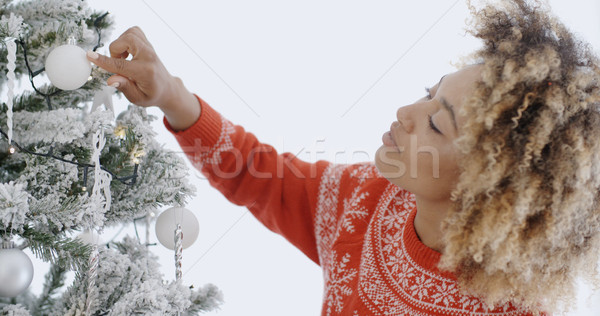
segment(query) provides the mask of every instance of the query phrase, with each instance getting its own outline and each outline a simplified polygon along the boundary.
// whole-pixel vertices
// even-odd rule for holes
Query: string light
[[[14,153],[17,149],[28,154],[43,157],[55,159],[67,163],[75,165],[84,168],[84,186],[82,187],[82,191],[87,191],[87,171],[89,167],[94,168],[95,165],[68,160],[61,157],[56,156],[52,154],[52,146],[48,153],[40,153],[31,151],[21,146],[13,140],[9,150],[10,154]],[[46,101],[49,110],[52,110],[51,100],[50,97],[62,92],[62,90],[56,90],[50,93],[42,93],[35,85],[33,79],[45,70],[43,68],[34,72],[31,68],[28,60],[27,47],[23,39],[17,41],[22,48],[24,56],[24,60],[29,74],[29,78],[31,85],[35,92],[44,97]],[[125,177],[118,177],[112,172],[101,166],[101,169],[110,174],[112,178],[126,185],[132,185],[136,183],[139,162],[138,158],[136,163],[134,160],[135,165],[133,174]],[[102,47],[101,39],[100,22],[110,13],[106,12],[94,21],[94,26],[98,35],[98,42],[92,50],[95,51],[100,47]],[[1,134],[8,139],[8,135],[0,128],[0,134]],[[125,137],[123,133],[123,138]]]
[[[136,146],[134,148],[132,152],[132,162],[137,165],[138,164],[140,163],[140,157],[142,157],[145,155],[145,151],[141,149],[140,149]]]
[[[68,160],[58,156],[53,155],[51,147],[48,153],[40,153],[31,151],[21,146],[14,140],[12,142],[15,147],[20,150],[28,154],[42,157],[51,158],[67,163],[75,165],[84,168],[84,183],[87,176],[87,168],[93,168],[96,166],[91,164]],[[128,185],[132,185],[136,183],[137,177],[138,165],[136,164],[132,175],[121,177],[119,177],[104,167],[103,166],[99,167],[111,175],[113,179],[117,180],[124,184]],[[0,128],[0,134],[7,138],[8,138],[5,132]]]
[[[121,139],[125,139],[126,133],[125,127],[121,125],[118,125],[114,130],[113,134],[119,138]]]

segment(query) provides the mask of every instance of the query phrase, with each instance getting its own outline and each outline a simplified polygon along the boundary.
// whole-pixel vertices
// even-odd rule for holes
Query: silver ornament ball
[[[45,70],[48,77],[53,85],[62,90],[74,90],[79,88],[85,84],[88,80],[92,69],[91,64],[87,59],[85,51],[81,48],[75,45],[68,44],[54,48],[47,57],[45,64]]]
[[[15,248],[11,248],[9,249],[0,249],[0,297],[15,297],[24,292],[29,286],[33,278],[33,265],[30,259],[22,250]]]
[[[80,234],[76,236],[77,239],[84,244],[92,246],[95,245],[99,245],[104,244],[104,241],[101,239],[99,234],[96,231],[86,230]]]
[[[199,223],[192,211],[185,208],[177,207],[173,207],[164,211],[157,217],[156,221],[155,230],[157,238],[162,245],[167,248],[173,250],[175,249],[175,244],[174,240],[175,230],[178,224],[182,225],[183,237],[182,247],[185,249],[191,246],[197,238],[199,233]]]

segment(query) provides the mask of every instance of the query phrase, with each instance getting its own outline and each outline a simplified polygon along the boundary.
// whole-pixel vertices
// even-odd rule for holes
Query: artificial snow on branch
[[[19,233],[23,232],[23,229],[27,222],[27,215],[29,211],[29,205],[28,203],[29,195],[25,188],[25,184],[12,182],[6,183],[0,183],[0,209],[2,210],[0,213],[0,229],[15,233]]]
[[[156,139],[150,124],[155,118],[147,114],[144,108],[131,105],[115,119],[112,107],[113,89],[106,89],[105,80],[111,75],[98,69],[92,69],[92,78],[79,89],[61,92],[50,85],[35,85],[33,79],[44,72],[44,62],[50,50],[64,44],[69,37],[75,37],[77,46],[96,49],[101,46],[101,39],[112,26],[111,17],[105,12],[94,12],[84,0],[28,0],[15,2],[0,0],[0,37],[11,39],[15,46],[0,45],[0,69],[10,70],[8,76],[0,76],[0,86],[10,88],[10,81],[31,81],[31,88],[13,95],[8,93],[0,105],[0,226],[0,239],[13,239],[37,257],[51,263],[42,293],[36,294],[26,291],[13,298],[0,297],[0,315],[119,315],[142,314],[167,315],[193,315],[217,308],[222,302],[221,294],[215,286],[208,285],[194,289],[179,282],[164,279],[158,270],[157,259],[139,239],[127,238],[123,241],[91,246],[74,237],[81,229],[125,225],[156,211],[162,206],[184,206],[195,190],[188,179],[188,169],[181,154],[167,151]],[[66,286],[66,273],[75,270],[75,281]],[[97,256],[89,253],[94,247],[98,247]],[[6,125],[12,132],[12,136],[4,132]],[[17,149],[13,154],[9,150],[10,144]],[[96,110],[105,104],[106,111]],[[88,183],[95,185],[88,190]]]

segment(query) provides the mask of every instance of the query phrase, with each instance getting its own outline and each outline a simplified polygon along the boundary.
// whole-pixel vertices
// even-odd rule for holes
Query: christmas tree
[[[114,119],[111,99],[116,90],[105,85],[107,73],[91,67],[85,59],[85,51],[101,47],[110,30],[112,17],[108,13],[91,10],[82,0],[46,0],[22,1],[0,0],[0,36],[4,39],[0,51],[0,72],[8,75],[0,77],[2,108],[0,112],[0,254],[0,315],[193,315],[216,308],[220,304],[221,294],[212,284],[196,289],[182,284],[180,269],[175,280],[165,280],[159,272],[156,258],[138,238],[126,238],[122,241],[99,244],[76,237],[83,231],[96,232],[142,219],[148,225],[162,206],[182,207],[194,192],[186,177],[187,168],[181,156],[166,151],[155,139],[149,123],[155,118],[147,114],[143,108],[132,105]],[[31,262],[23,248],[28,248],[35,256],[52,264],[46,275],[42,293],[36,295],[26,290],[33,275]],[[177,265],[181,262],[182,227],[172,230]],[[66,286],[66,276],[69,271],[75,271],[74,282]],[[18,82],[25,87],[17,93],[15,87]]]

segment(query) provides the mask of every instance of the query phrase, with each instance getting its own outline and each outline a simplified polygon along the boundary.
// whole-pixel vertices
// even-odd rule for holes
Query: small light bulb
[[[149,214],[151,218],[154,218],[156,216],[155,212],[150,212]]]
[[[82,187],[82,191],[85,192],[87,191],[87,187],[83,186],[85,187]]]
[[[140,162],[140,160],[136,157],[135,156],[132,160],[134,164],[139,164]]]
[[[125,128],[124,128],[121,126],[117,126],[114,131],[114,133],[117,137],[121,139],[125,139],[126,133]]]
[[[9,152],[10,154],[14,154],[16,150],[14,146],[13,148],[12,144],[9,148]]]
[[[93,77],[91,76],[89,76],[87,80],[88,82],[93,80]]]

